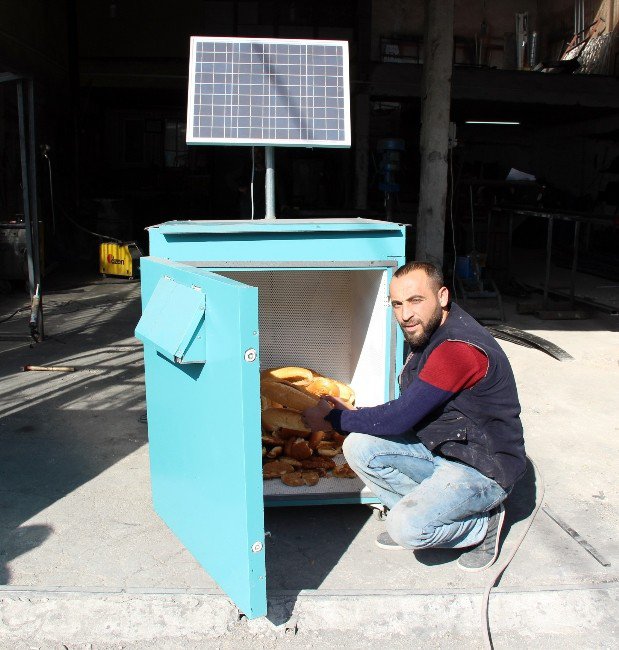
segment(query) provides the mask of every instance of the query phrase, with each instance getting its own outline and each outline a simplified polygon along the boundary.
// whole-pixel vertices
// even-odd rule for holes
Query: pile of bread
[[[264,479],[280,478],[284,484],[295,487],[316,485],[321,478],[332,476],[339,478],[354,478],[355,474],[346,463],[338,465],[334,459],[342,453],[343,436],[334,431],[310,431],[303,421],[302,412],[318,403],[320,398],[329,395],[338,398],[348,405],[354,405],[355,395],[350,386],[336,380],[325,377],[314,371],[306,368],[288,366],[264,370],[261,374],[260,388],[262,416],[262,450]]]

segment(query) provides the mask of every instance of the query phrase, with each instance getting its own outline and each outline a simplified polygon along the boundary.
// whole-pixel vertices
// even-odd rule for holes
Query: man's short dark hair
[[[437,290],[444,286],[444,280],[442,270],[434,264],[429,262],[414,261],[410,261],[397,269],[394,273],[394,277],[398,278],[408,274],[409,273],[416,270],[423,270],[434,284]]]

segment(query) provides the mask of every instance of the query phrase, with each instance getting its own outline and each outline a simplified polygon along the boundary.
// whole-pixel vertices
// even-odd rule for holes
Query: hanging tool
[[[65,372],[74,372],[75,368],[71,366],[44,366],[28,365],[23,367],[23,372],[30,371],[42,371]]]

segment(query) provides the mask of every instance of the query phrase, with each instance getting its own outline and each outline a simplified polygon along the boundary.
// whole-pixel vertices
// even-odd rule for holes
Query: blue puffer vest
[[[447,319],[431,337],[427,345],[414,353],[407,362],[400,377],[400,386],[403,391],[419,373],[431,352],[444,341],[461,341],[474,345],[485,353],[490,361],[487,375],[471,388],[458,393],[439,410],[432,413],[415,427],[416,434],[427,448],[437,454],[464,462],[495,481],[504,488],[509,488],[524,474],[526,464],[522,425],[520,419],[520,406],[514,376],[506,355],[489,332],[456,304],[452,304]]]

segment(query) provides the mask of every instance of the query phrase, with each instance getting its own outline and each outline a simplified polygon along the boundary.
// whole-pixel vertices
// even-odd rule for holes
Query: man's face
[[[390,286],[390,299],[394,314],[401,328],[408,343],[413,347],[420,347],[426,344],[433,333],[444,321],[447,316],[448,292],[446,287],[437,288],[424,271],[420,269],[412,271],[404,276],[392,279]]]

